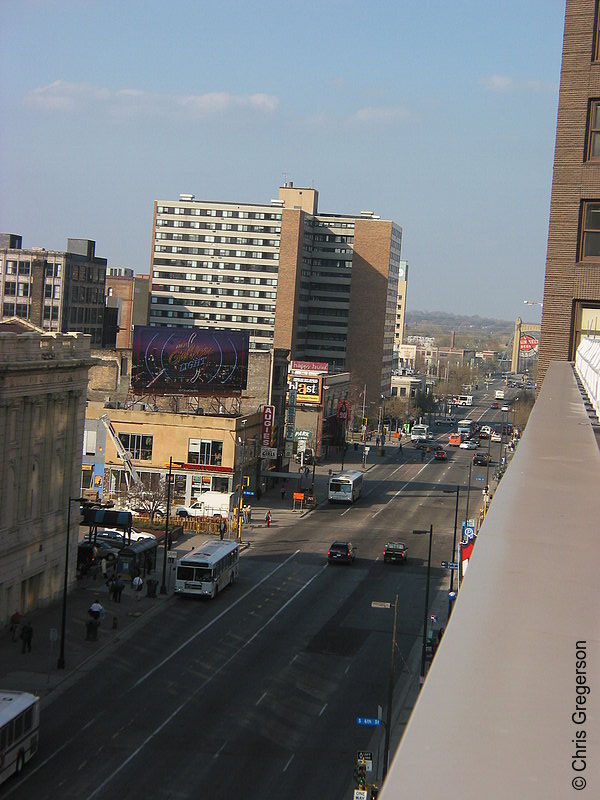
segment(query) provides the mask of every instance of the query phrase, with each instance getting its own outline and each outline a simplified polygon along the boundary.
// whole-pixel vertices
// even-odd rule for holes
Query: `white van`
[[[505,397],[505,393],[504,390],[500,389],[499,389],[495,391],[495,399],[502,399],[502,401]]]

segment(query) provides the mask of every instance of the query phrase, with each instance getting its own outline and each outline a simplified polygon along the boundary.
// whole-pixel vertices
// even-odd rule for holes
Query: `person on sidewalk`
[[[121,601],[121,596],[124,589],[124,583],[122,579],[117,575],[114,586],[115,596],[115,601],[119,604]]]
[[[105,613],[104,607],[101,604],[98,597],[96,597],[91,605],[88,610],[88,615],[93,619],[100,622],[104,619]]]
[[[26,651],[31,653],[32,649],[32,645],[33,629],[31,624],[27,620],[23,620],[21,630],[20,637],[22,641],[22,653],[23,655]]]
[[[136,575],[133,579],[132,583],[132,587],[137,596],[135,597],[138,602],[141,598],[141,594],[143,585],[143,581],[140,575]]]
[[[285,501],[286,489],[286,487],[284,483],[281,487],[281,497],[282,501]]]
[[[270,527],[271,519],[271,513],[269,509],[266,513],[265,520],[267,528],[268,527]]]
[[[225,521],[222,518],[219,527],[220,539],[223,540],[225,535],[226,529],[226,525]]]
[[[246,511],[247,523],[250,524],[251,522],[251,517],[252,509],[250,505],[248,504],[246,507]]]
[[[17,609],[13,614],[10,619],[10,628],[11,638],[13,642],[17,642],[17,635],[18,629],[21,623],[22,617],[21,613]]]

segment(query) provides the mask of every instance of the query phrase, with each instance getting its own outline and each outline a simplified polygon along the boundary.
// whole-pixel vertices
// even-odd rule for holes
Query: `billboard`
[[[322,377],[301,377],[293,375],[291,377],[292,390],[296,390],[296,405],[320,405],[321,401]]]
[[[132,389],[137,392],[156,394],[205,393],[213,392],[226,393],[238,393],[247,386],[249,337],[247,332],[222,329],[178,328],[138,326],[134,327],[132,355]]]

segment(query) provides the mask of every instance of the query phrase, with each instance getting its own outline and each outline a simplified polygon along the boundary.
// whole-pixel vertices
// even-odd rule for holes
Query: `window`
[[[595,5],[594,30],[593,44],[592,59],[594,61],[600,61],[600,3],[597,1]]]
[[[587,160],[594,161],[600,160],[600,100],[591,100],[590,106],[588,130],[588,141]]]
[[[96,430],[84,430],[84,455],[96,455],[96,438],[97,434]]]
[[[118,436],[124,448],[130,452],[133,459],[140,460],[152,460],[153,436],[149,435],[130,434],[124,433],[119,433]]]
[[[188,463],[195,464],[204,464],[208,465],[221,466],[222,462],[222,458],[223,442],[216,440],[189,439],[188,448]]]
[[[15,308],[14,304],[8,303],[4,303],[3,306],[3,316],[7,317],[14,316],[15,314]]]
[[[27,319],[28,317],[28,307],[26,304],[16,303],[16,316],[20,318]]]
[[[589,258],[595,259],[600,258],[600,201],[583,201],[582,216],[581,257],[582,260]]]
[[[7,296],[15,296],[16,294],[16,284],[13,282],[7,282],[9,281],[5,282],[4,291],[4,295]]]

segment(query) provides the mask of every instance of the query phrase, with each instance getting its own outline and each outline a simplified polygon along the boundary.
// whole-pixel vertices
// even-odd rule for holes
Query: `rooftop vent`
[[[195,195],[193,194],[180,194],[179,198],[181,202],[182,201],[186,201],[190,202],[195,200]]]

